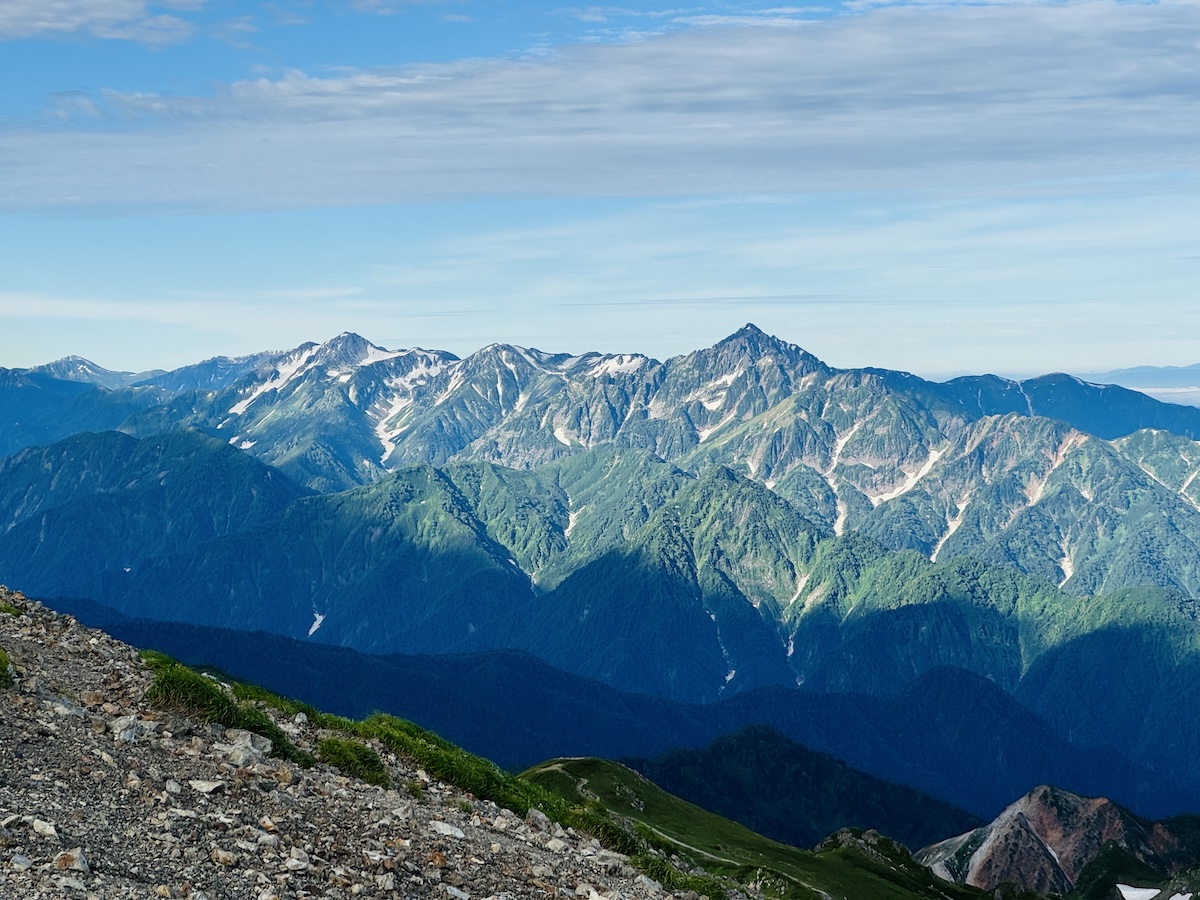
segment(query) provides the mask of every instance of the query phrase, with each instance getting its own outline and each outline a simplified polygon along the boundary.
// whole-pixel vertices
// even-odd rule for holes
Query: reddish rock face
[[[1007,808],[991,824],[921,850],[915,857],[941,877],[954,882],[990,890],[1007,881],[1041,893],[1069,894],[1085,866],[1099,855],[1107,843],[1112,842],[1141,861],[1168,874],[1194,863],[1193,854],[1172,830],[1170,822],[1149,823],[1105,798],[1088,798],[1048,786],[1040,786]]]

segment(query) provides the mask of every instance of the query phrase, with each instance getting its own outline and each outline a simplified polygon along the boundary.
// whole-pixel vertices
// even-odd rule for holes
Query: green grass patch
[[[5,614],[18,617],[24,614],[22,610],[17,607],[5,602],[0,601],[0,614]]]
[[[12,687],[14,683],[12,676],[9,672],[11,663],[6,651],[0,648],[0,689]]]
[[[768,896],[813,900],[824,894],[841,897],[870,897],[875,900],[910,900],[919,896],[959,900],[982,897],[978,891],[939,881],[893,842],[882,839],[873,848],[879,859],[848,846],[813,852],[773,841],[735,822],[709,812],[668,793],[626,767],[610,761],[595,759],[550,760],[521,775],[574,803],[590,803],[625,820],[641,845],[641,850],[631,854],[633,864],[672,891],[693,890],[700,894],[708,893],[710,879],[696,879],[668,863],[673,854],[708,871],[744,883],[757,883]]]
[[[302,712],[313,727],[353,734],[356,724],[353,720],[323,712],[308,704],[284,697],[253,684],[231,680],[231,686],[235,697],[246,702],[259,703],[274,709],[290,718]]]
[[[327,737],[319,742],[317,755],[320,760],[342,771],[347,775],[371,784],[387,788],[392,784],[387,770],[378,754],[373,748],[347,738]]]
[[[272,741],[272,754],[304,766],[311,766],[315,760],[311,755],[295,747],[288,738],[263,711],[230,695],[220,683],[160,654],[155,654],[146,663],[156,674],[145,698],[151,704],[161,709],[175,712],[231,728],[238,728],[256,733]]]

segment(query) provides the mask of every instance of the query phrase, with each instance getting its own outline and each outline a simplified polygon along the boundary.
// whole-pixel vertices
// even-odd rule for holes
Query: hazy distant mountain
[[[1086,374],[1079,376],[1089,381],[1121,385],[1144,393],[1160,401],[1196,407],[1200,405],[1200,364],[1182,367],[1172,366],[1163,367],[1145,366],[1114,370],[1109,372]]]
[[[1129,387],[1182,388],[1200,386],[1200,363],[1187,366],[1142,366],[1113,370],[1101,373],[1081,374],[1080,377],[1086,380],[1104,384],[1116,384]]]

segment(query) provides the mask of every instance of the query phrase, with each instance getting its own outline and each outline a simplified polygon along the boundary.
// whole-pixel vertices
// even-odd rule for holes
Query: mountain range
[[[956,721],[934,707],[927,713],[975,756],[957,760],[943,780],[896,763],[895,744],[918,741],[919,724],[882,711],[889,698],[970,693],[982,728],[1019,720],[1000,709],[1017,703],[1029,734],[1125,762],[1109,768],[1116,791],[1079,777],[1066,786],[1162,814],[1174,783],[1180,805],[1200,795],[1200,722],[1177,713],[1200,702],[1200,443],[1200,411],[1063,375],[1016,381],[978,375],[936,384],[899,371],[834,369],[800,348],[748,326],[710,348],[661,362],[640,355],[558,354],[494,344],[463,360],[438,350],[387,351],[351,334],[284,352],[209,361],[170,372],[111,374],[80,359],[0,373],[0,413],[9,421],[0,471],[0,581],[53,601],[99,604],[110,615],[411,657],[522,651],[574,679],[675,704],[755,711],[726,719],[727,728],[679,729],[674,743],[617,754],[642,755],[703,743],[744,725],[766,722],[798,740],[988,817],[1035,781],[987,791],[969,784],[982,771],[1009,772],[1012,760],[981,760],[967,711]],[[827,732],[788,730],[789,703],[856,696],[863,732],[838,713]],[[866,747],[882,747],[876,762],[850,759],[853,741],[832,736],[834,724]]]

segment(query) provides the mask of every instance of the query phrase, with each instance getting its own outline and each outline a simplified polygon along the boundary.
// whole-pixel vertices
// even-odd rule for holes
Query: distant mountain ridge
[[[435,350],[386,351],[351,333],[289,351],[206,363],[145,377],[67,365],[80,378],[139,380],[136,386],[114,391],[70,382],[70,395],[53,397],[27,373],[0,390],[0,414],[8,404],[18,425],[6,435],[7,448],[48,443],[81,431],[117,428],[146,437],[185,428],[201,430],[278,468],[303,485],[323,493],[371,483],[404,466],[476,461],[526,469],[601,448],[645,450],[690,472],[720,464],[764,485],[797,506],[808,520],[841,533],[861,530],[892,549],[914,549],[933,559],[965,554],[1056,581],[1073,593],[1097,593],[1151,584],[1200,597],[1200,452],[1200,410],[1156,402],[1139,393],[1056,375],[1016,382],[989,376],[963,377],[941,385],[898,372],[832,369],[810,354],[749,325],[713,347],[661,362],[639,355],[555,354],[496,344],[463,359]]]

